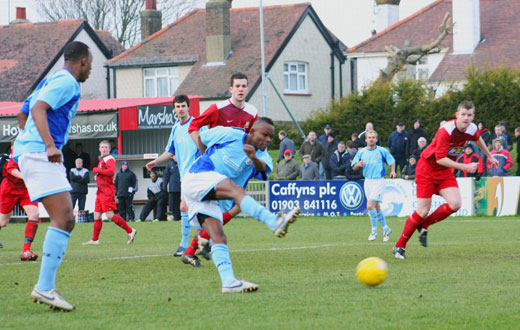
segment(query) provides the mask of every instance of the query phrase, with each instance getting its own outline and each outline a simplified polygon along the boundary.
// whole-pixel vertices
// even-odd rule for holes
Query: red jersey
[[[480,137],[477,126],[472,122],[464,132],[459,131],[456,127],[456,119],[447,122],[441,127],[440,127],[430,145],[426,147],[424,151],[421,153],[421,157],[428,162],[434,171],[440,171],[447,170],[447,167],[437,164],[437,160],[447,157],[455,161],[457,157],[464,153],[464,146],[468,140],[477,141]]]
[[[229,98],[228,100],[215,104],[213,104],[201,115],[191,121],[188,131],[190,133],[194,131],[200,130],[200,128],[207,125],[209,128],[213,128],[217,126],[222,126],[236,128],[244,130],[247,134],[258,117],[258,111],[254,106],[246,102],[242,108],[236,107]]]
[[[102,158],[99,162],[97,167],[93,168],[93,172],[97,174],[95,178],[97,183],[97,195],[102,195],[115,196],[116,192],[116,188],[114,182],[114,178],[116,167],[116,163],[115,159],[111,154]]]
[[[18,165],[14,160],[13,158],[10,158],[6,164],[4,165],[3,172],[4,180],[8,181],[9,186],[12,190],[23,191],[27,190],[23,179],[16,178],[16,177],[11,174],[11,172],[15,169],[19,171],[19,169]]]

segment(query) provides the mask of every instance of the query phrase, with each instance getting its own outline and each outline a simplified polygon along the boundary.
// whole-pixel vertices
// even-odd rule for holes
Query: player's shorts
[[[6,178],[2,182],[0,190],[0,213],[7,214],[11,213],[17,203],[21,206],[32,205],[38,207],[38,202],[32,202],[30,198],[27,190],[15,190],[10,187]]]
[[[430,164],[422,158],[417,162],[415,179],[417,192],[417,198],[431,198],[435,194],[439,194],[440,191],[444,189],[453,187],[458,188],[458,184],[452,169],[450,168],[440,171],[434,171]]]
[[[95,205],[95,212],[103,213],[117,210],[117,205],[114,196],[102,195],[98,195],[96,196]]]
[[[41,198],[63,192],[71,191],[72,189],[66,175],[66,169],[62,163],[55,163],[48,160],[46,152],[41,152],[37,153],[28,153],[20,155],[18,160],[18,164],[23,177],[28,179],[24,181],[28,191],[31,201],[36,202],[40,201]]]
[[[367,199],[381,203],[382,201],[383,195],[385,188],[385,182],[383,178],[379,179],[365,179],[364,184],[365,196],[366,194]]]
[[[217,172],[203,172],[199,173],[186,173],[181,184],[181,189],[188,207],[188,215],[190,220],[190,224],[195,227],[200,227],[200,225],[196,215],[200,213],[219,220],[223,222],[221,209],[217,200],[211,200],[203,201],[203,198],[223,180],[227,179],[227,177]]]

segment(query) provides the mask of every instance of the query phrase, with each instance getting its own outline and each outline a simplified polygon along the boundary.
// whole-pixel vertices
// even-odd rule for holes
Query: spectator
[[[357,152],[358,151],[356,147],[354,147],[354,145],[352,141],[350,140],[346,142],[346,147],[351,159],[353,159],[353,158]]]
[[[177,162],[175,156],[173,156],[170,161],[164,172],[163,181],[163,190],[168,192],[168,205],[174,221],[178,221],[181,220],[180,206],[181,200],[181,185],[180,174]]]
[[[151,180],[148,185],[147,193],[148,201],[145,205],[142,210],[139,218],[136,222],[144,221],[151,211],[157,206],[156,218],[152,221],[157,222],[164,219],[164,207],[167,201],[166,195],[162,188],[162,178],[159,178],[154,170],[150,170],[150,176]]]
[[[127,161],[121,161],[121,167],[120,172],[115,176],[116,195],[118,202],[118,209],[121,217],[127,221],[134,221],[135,215],[133,205],[133,199],[138,187],[137,186],[137,178],[134,172],[130,171]]]
[[[308,139],[305,140],[301,146],[299,153],[299,157],[303,160],[303,156],[307,154],[311,155],[311,161],[317,165],[321,163],[323,152],[323,147],[321,143],[317,139],[315,131],[310,131],[308,135]]]
[[[455,176],[460,177],[475,177],[480,178],[483,174],[484,170],[482,169],[484,168],[482,159],[479,154],[476,153],[474,148],[471,144],[467,144],[464,148],[464,153],[455,160],[459,163],[465,164],[474,163],[478,163],[477,171],[473,173],[467,173],[466,171],[454,170]]]
[[[358,137],[359,141],[356,142],[356,148],[360,147],[358,146],[366,147],[365,136],[366,138],[366,132],[369,130],[374,130],[374,127],[372,122],[367,122],[365,126],[365,131],[361,132]],[[376,145],[380,145],[380,143],[379,138],[376,143]]]
[[[508,150],[504,149],[502,143],[502,139],[496,138],[493,142],[493,149],[490,154],[493,155],[495,159],[499,162],[499,166],[495,169],[491,168],[489,161],[488,159],[487,166],[491,177],[492,176],[498,177],[503,176],[508,176],[508,171],[513,167],[513,163],[512,158]]]
[[[295,180],[299,173],[299,165],[297,161],[293,159],[293,155],[291,150],[285,150],[284,155],[284,160],[280,161],[277,166],[276,171],[275,180]]]
[[[335,133],[331,132],[330,132],[328,136],[328,139],[327,146],[324,151],[324,157],[322,158],[323,162],[323,166],[325,171],[325,178],[328,179],[332,179],[331,167],[330,166],[330,161],[332,154],[336,151],[337,147],[337,142],[335,139]]]
[[[417,161],[420,158],[422,151],[426,148],[427,144],[427,142],[426,138],[422,137],[419,137],[417,141],[417,148],[413,150],[412,155],[416,157]]]
[[[516,152],[517,150],[517,162],[518,166],[517,167],[516,176],[520,176],[520,127],[516,127],[514,132],[516,139],[516,143],[517,147]]]
[[[337,145],[337,149],[331,156],[330,160],[331,174],[332,178],[341,177],[346,177],[346,170],[349,163],[350,165],[350,158],[349,154],[346,150],[344,142],[340,141]]]
[[[71,194],[72,204],[73,210],[78,200],[78,210],[81,211],[85,210],[86,196],[88,192],[89,174],[89,170],[83,167],[83,161],[80,157],[75,160],[75,168],[70,170],[70,180],[72,188]]]
[[[78,157],[74,151],[70,148],[70,144],[68,141],[63,147],[62,151],[63,157],[63,165],[65,166],[67,175],[68,174],[70,174],[70,170],[75,167],[75,161]],[[69,180],[70,182],[70,177],[68,176],[67,176]]]
[[[322,144],[323,148],[322,160],[319,164],[320,178],[321,180],[325,179],[325,172],[324,163],[326,160],[324,159],[328,141],[328,134],[331,133],[331,126],[327,124],[324,128],[324,134],[319,137],[319,142]]]
[[[116,144],[114,140],[109,140],[110,145],[111,149],[111,154],[114,155],[119,155],[119,152]]]
[[[406,148],[407,152],[407,157],[413,154],[413,153],[418,147],[418,140],[421,136],[427,140],[427,134],[426,132],[421,126],[419,119],[415,119],[413,122],[413,128],[409,131],[408,135],[408,139],[407,141],[408,143]]]
[[[318,180],[320,179],[318,166],[316,163],[312,162],[312,158],[310,154],[305,154],[302,158],[303,162],[304,163],[300,165],[300,169],[299,174],[300,180]]]
[[[277,159],[277,164],[284,157],[285,153],[286,150],[290,150],[292,155],[296,153],[294,141],[287,137],[287,133],[283,130],[279,132],[280,145],[278,158]]]
[[[412,155],[408,158],[408,162],[404,167],[401,172],[401,177],[406,180],[414,180],[415,178],[415,172],[417,160],[416,156]]]
[[[404,166],[407,162],[406,163],[407,154],[406,150],[408,138],[408,134],[405,130],[405,124],[401,121],[399,121],[396,126],[396,131],[391,133],[388,139],[388,145],[390,152],[394,158],[396,163],[396,173],[398,170],[398,166],[401,171]]]
[[[503,149],[508,150],[507,138],[504,134],[503,136],[503,127],[500,125],[496,125],[495,128],[495,133],[491,135],[491,141],[489,147],[490,149],[494,149],[494,140],[498,138],[501,141]]]
[[[502,131],[502,135],[505,136],[508,148],[508,151],[511,151],[513,148],[513,138],[507,131],[506,124],[505,122],[501,122],[500,121],[499,126],[501,126]]]
[[[487,146],[488,145],[490,144],[490,133],[486,127],[486,123],[482,120],[479,120],[478,123],[478,130],[480,135],[483,139]]]
[[[91,166],[91,159],[89,154],[83,151],[82,144],[83,143],[77,143],[75,146],[75,150],[77,157],[77,158],[81,158],[83,161],[83,167],[87,169],[88,170],[90,170]]]
[[[351,138],[352,144],[353,142],[353,147],[357,150],[366,146],[366,143],[362,140],[359,137],[357,133],[352,133]]]

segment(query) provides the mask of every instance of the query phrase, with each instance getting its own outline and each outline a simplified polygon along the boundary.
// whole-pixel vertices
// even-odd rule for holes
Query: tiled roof
[[[520,70],[520,62],[517,57],[520,52],[520,0],[480,0],[481,42],[472,54],[457,55],[452,53],[453,35],[447,36],[440,45],[449,48],[444,58],[430,78],[430,81],[456,81],[465,80],[464,72],[471,65],[478,67],[511,67]],[[362,53],[383,52],[386,45],[403,46],[405,40],[411,40],[414,45],[426,44],[434,40],[438,35],[438,27],[441,23],[446,12],[452,13],[452,0],[438,0],[407,18],[402,20],[382,31],[375,36],[349,49],[349,52]]]
[[[96,30],[95,32],[100,39],[107,48],[111,54],[112,58],[120,54],[125,51],[125,49],[120,42],[119,42],[111,35],[109,31],[101,30]]]
[[[206,27],[205,20],[205,10],[198,9],[183,17],[174,23],[157,32],[139,44],[107,62],[111,66],[116,66],[130,65],[138,60],[143,64],[146,59],[157,62],[162,58],[173,57],[173,63],[176,59],[192,60],[196,62],[187,77],[183,80],[176,93],[191,95],[196,94],[206,98],[223,98],[228,97],[228,81],[231,74],[235,72],[242,72],[248,76],[250,86],[254,85],[261,77],[261,68],[259,20],[258,8],[240,8],[230,10],[231,43],[232,53],[226,61],[226,65],[206,65],[205,40]],[[269,63],[275,58],[295,27],[306,11],[310,9],[310,3],[300,4],[264,7],[264,27],[266,64],[269,68]]]

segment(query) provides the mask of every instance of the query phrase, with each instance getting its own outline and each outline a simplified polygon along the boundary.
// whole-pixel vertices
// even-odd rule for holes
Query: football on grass
[[[358,265],[356,269],[356,275],[359,281],[369,286],[376,286],[382,283],[385,279],[387,275],[387,265],[385,261],[380,258],[376,257],[370,257],[361,261]]]

